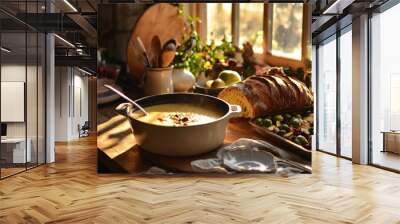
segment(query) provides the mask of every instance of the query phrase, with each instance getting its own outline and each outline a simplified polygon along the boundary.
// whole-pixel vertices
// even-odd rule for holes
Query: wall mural
[[[98,171],[102,173],[119,172],[147,175],[205,173],[209,174],[264,173],[285,176],[311,172],[311,150],[314,118],[313,107],[313,94],[311,90],[311,51],[309,29],[310,10],[308,4],[290,3],[269,4],[259,3],[175,4],[160,3],[156,4],[109,4],[99,5],[98,28],[99,37],[97,98],[98,106],[97,122]],[[226,16],[218,17],[217,11]]]

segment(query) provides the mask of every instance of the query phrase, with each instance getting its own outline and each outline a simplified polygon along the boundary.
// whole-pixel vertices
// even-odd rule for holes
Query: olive
[[[282,124],[280,128],[281,129],[287,131],[287,132],[290,131],[290,127],[286,124]]]
[[[314,129],[315,128],[311,127],[309,129],[309,134],[312,135],[314,134]]]
[[[292,118],[290,122],[290,123],[294,128],[298,128],[300,125],[301,121],[297,118]]]
[[[290,121],[290,120],[292,117],[293,116],[288,113],[284,114],[284,116],[285,120]]]
[[[285,118],[281,115],[275,115],[273,119],[275,120],[273,121],[283,121],[284,119]]]
[[[301,145],[303,145],[308,144],[308,140],[303,136],[302,135],[298,135],[297,137],[296,135],[295,142]]]
[[[278,133],[280,130],[278,127],[274,126],[273,132],[276,133]]]
[[[281,129],[278,131],[278,135],[282,136],[286,134],[286,131]]]
[[[273,123],[271,119],[264,119],[263,123],[264,121],[264,124],[265,127],[270,127],[272,124]]]
[[[302,119],[302,118],[301,114],[295,114],[294,118],[295,117],[301,119]]]
[[[256,124],[260,126],[263,126],[264,122],[265,121],[261,118],[256,118],[255,121]]]

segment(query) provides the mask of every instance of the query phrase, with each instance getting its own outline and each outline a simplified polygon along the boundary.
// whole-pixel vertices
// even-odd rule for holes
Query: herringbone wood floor
[[[353,165],[348,161],[317,152],[313,156],[314,173],[310,175],[301,175],[285,178],[266,175],[247,175],[228,177],[136,177],[125,175],[97,175],[96,170],[96,152],[95,139],[91,138],[77,142],[57,145],[57,163],[43,166],[19,175],[0,181],[0,223],[173,223],[374,223],[400,223],[400,175],[366,166]]]

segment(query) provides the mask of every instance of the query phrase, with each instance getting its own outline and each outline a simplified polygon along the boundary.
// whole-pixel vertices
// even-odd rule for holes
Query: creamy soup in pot
[[[211,110],[210,109],[192,105],[190,104],[161,104],[143,108],[149,113],[145,116],[137,114],[136,119],[144,122],[157,125],[168,126],[186,126],[203,124],[211,122],[217,119],[221,116],[219,112]]]

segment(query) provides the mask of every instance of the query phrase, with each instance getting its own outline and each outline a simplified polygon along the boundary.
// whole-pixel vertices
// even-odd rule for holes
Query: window
[[[231,20],[226,18],[232,18],[232,3],[208,3],[207,6],[207,43],[214,39],[217,44],[225,37],[230,41],[232,40],[232,29]]]
[[[400,33],[393,27],[398,27],[398,21],[400,21],[400,3],[387,10],[379,14],[375,14],[371,19],[371,65],[372,69],[371,74],[371,103],[370,119],[372,123],[370,127],[372,145],[372,163],[378,165],[397,170],[400,170],[400,163],[399,156],[395,153],[398,149],[399,136],[395,136],[388,133],[387,137],[392,136],[393,138],[384,140],[384,136],[382,132],[389,132],[392,130],[400,130],[400,105],[399,101],[400,89],[400,71],[398,55],[400,51],[400,45],[398,41],[400,38]],[[389,147],[391,145],[395,147]]]
[[[345,33],[340,36],[340,137],[341,135],[340,141],[341,145],[340,150],[341,155],[350,158],[352,157],[352,33],[350,29],[349,31]]]
[[[267,53],[267,59],[271,59],[271,57],[278,57],[278,60],[267,60],[269,64],[279,66],[302,67],[305,60],[302,56],[304,51],[306,51],[303,39],[303,34],[304,26],[308,26],[307,18],[303,14],[306,10],[302,3],[275,3],[271,4],[257,3],[242,3],[238,4],[226,3],[208,3],[206,6],[206,36],[208,44],[212,39],[218,44],[224,35],[230,40],[240,47],[243,43],[248,42],[252,43],[254,51],[258,54]],[[289,58],[293,62],[287,62]],[[266,53],[264,49],[267,49]]]
[[[303,9],[303,3],[281,3],[279,4],[272,4],[270,8],[269,21],[269,36],[268,40],[269,44],[269,50],[272,55],[297,60],[301,60],[302,54]]]
[[[246,42],[253,44],[253,49],[255,53],[263,53],[263,41],[264,37],[263,34],[263,15],[264,3],[252,3],[250,4],[240,4],[239,7],[239,46]]]
[[[46,54],[45,49],[46,39],[45,34],[35,29],[31,29],[3,12],[0,12],[0,17],[16,25],[10,30],[7,25],[0,29],[0,86],[1,98],[0,111],[2,115],[0,121],[2,128],[2,144],[0,144],[0,179],[10,176],[45,163],[45,119],[45,64]],[[37,1],[28,3],[20,1],[18,5],[22,11],[20,15],[23,17],[25,12],[30,13],[37,13],[42,12],[41,6],[45,2]],[[3,99],[9,99],[12,94],[12,101]],[[11,106],[15,110],[10,110]]]
[[[318,149],[336,154],[337,149],[336,142],[337,131],[336,124],[336,93],[336,78],[337,74],[336,69],[336,40],[334,36],[332,40],[319,46],[318,51],[318,96],[317,101],[318,112],[317,116],[318,122],[318,134],[317,138],[318,142]]]

